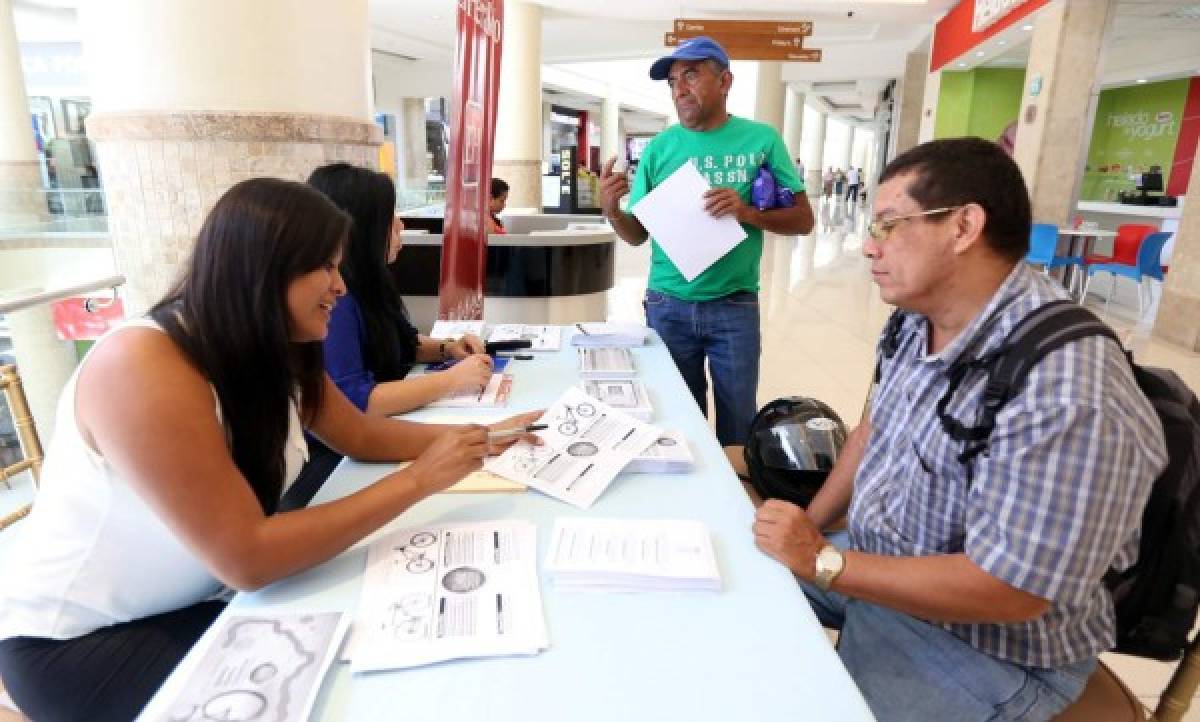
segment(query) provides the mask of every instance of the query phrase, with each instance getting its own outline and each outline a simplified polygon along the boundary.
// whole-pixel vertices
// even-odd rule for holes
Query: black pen
[[[576,323],[577,328],[581,331],[582,334],[586,336],[590,336],[591,334],[586,330],[582,324],[583,323]]]
[[[488,431],[488,441],[493,442],[505,440],[509,438],[537,431],[541,431],[548,428],[548,424],[528,424],[528,425],[492,431]]]

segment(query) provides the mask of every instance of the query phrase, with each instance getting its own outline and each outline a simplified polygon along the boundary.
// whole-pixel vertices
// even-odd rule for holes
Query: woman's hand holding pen
[[[446,349],[448,357],[458,359],[462,359],[474,354],[485,354],[485,343],[481,338],[473,334],[467,333],[461,339],[447,344]]]
[[[491,357],[480,354],[465,357],[449,369],[443,372],[450,381],[450,391],[455,392],[465,390],[479,390],[486,386],[491,379],[493,366]]]
[[[544,409],[517,415],[488,426],[489,435],[489,454],[497,454],[518,441],[523,441],[537,445],[543,442],[533,432],[540,429],[533,424],[544,414]]]

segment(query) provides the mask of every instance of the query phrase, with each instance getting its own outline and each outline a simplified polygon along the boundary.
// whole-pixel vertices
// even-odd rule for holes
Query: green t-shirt
[[[796,174],[785,144],[777,131],[771,126],[731,115],[724,125],[709,131],[693,131],[676,124],[661,132],[646,146],[639,162],[628,205],[631,210],[637,202],[689,160],[714,188],[726,187],[735,189],[746,203],[750,203],[752,185],[761,164],[766,160],[778,184],[799,192],[804,190],[804,183]],[[706,301],[740,291],[758,292],[763,233],[761,229],[742,223],[748,237],[689,283],[654,239],[648,285],[650,289],[689,301]]]

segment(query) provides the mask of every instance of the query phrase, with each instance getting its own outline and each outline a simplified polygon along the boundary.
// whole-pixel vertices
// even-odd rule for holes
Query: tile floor
[[[780,396],[796,394],[814,396],[827,402],[850,423],[861,415],[874,362],[875,340],[891,309],[879,299],[861,253],[867,213],[843,204],[822,203],[818,209],[818,227],[813,235],[793,238],[767,236],[762,265],[762,315],[763,361],[759,391],[760,404]],[[1127,337],[1141,363],[1172,368],[1195,389],[1200,389],[1200,356],[1149,338],[1147,324],[1137,322],[1136,311],[1113,304],[1107,319]],[[615,284],[609,296],[610,316],[615,320],[644,321],[641,305],[650,255],[649,246],[633,247],[619,243]],[[1153,707],[1174,666],[1108,654],[1104,658],[1147,706]],[[0,516],[23,502],[31,495],[26,475],[15,480],[13,491],[0,487]],[[1185,720],[1200,722],[1200,704],[1194,705]],[[13,535],[0,533],[0,556],[4,553],[5,540]],[[0,708],[0,722],[8,719]],[[1103,306],[1088,299],[1098,310]]]

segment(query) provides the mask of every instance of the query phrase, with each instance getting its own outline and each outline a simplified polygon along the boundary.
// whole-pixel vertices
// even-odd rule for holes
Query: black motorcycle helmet
[[[763,499],[777,498],[806,507],[826,479],[847,437],[846,427],[835,411],[827,405],[815,399],[795,396],[777,399],[764,406],[752,421],[744,455],[753,488]]]

